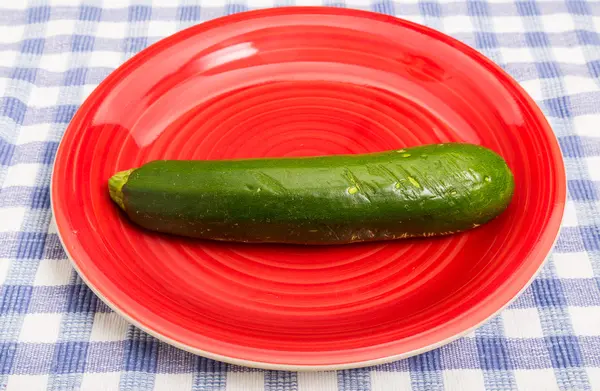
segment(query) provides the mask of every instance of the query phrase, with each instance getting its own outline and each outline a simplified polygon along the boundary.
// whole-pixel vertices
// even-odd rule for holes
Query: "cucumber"
[[[458,143],[445,143],[377,153],[294,158],[278,158],[196,161],[159,160],[150,162],[140,167],[117,173],[109,181],[109,195],[136,225],[154,231],[204,239],[258,243],[333,244],[452,234],[479,226],[501,214],[510,203],[514,188],[513,176],[505,161],[493,151],[477,145]]]

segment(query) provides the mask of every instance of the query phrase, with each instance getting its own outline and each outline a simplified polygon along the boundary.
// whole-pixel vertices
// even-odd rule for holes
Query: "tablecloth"
[[[583,0],[404,0],[400,1],[330,0],[224,0],[131,2],[117,1],[33,1],[3,0],[0,7],[0,390],[20,391],[53,390],[253,390],[348,391],[368,390],[461,391],[509,391],[600,390],[600,2]],[[63,131],[82,101],[110,72],[141,49],[174,32],[215,17],[256,8],[284,5],[323,5],[358,8],[399,16],[436,28],[480,50],[519,81],[544,110],[560,142],[568,174],[568,201],[561,234],[547,263],[533,284],[507,309],[470,334],[446,346],[412,358],[380,366],[352,370],[306,373],[255,370],[217,362],[172,348],[127,323],[100,301],[74,272],[58,240],[50,209],[49,190],[52,162]]]

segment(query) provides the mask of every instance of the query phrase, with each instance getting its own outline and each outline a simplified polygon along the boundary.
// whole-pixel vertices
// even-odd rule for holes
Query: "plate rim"
[[[516,300],[534,281],[550,256],[562,229],[568,190],[566,183],[566,169],[563,155],[556,135],[538,104],[510,74],[478,50],[442,32],[429,27],[400,17],[364,10],[323,6],[285,6],[280,7],[256,9],[218,17],[189,27],[161,39],[134,55],[116,68],[106,77],[99,84],[81,104],[62,135],[51,168],[50,191],[50,199],[52,218],[55,222],[58,238],[71,264],[84,283],[110,308],[130,323],[152,336],[170,345],[193,354],[235,365],[268,370],[303,371],[317,371],[351,369],[383,364],[421,354],[448,344],[468,334],[486,323]],[[118,77],[119,73],[141,58],[144,54],[178,35],[182,35],[202,26],[219,25],[239,19],[244,20],[271,14],[277,14],[283,11],[292,14],[319,14],[365,17],[388,23],[392,19],[408,27],[425,32],[430,37],[451,43],[455,48],[475,58],[481,64],[501,74],[526,102],[541,127],[548,131],[549,140],[552,144],[550,153],[558,158],[556,164],[560,170],[556,175],[563,198],[556,201],[554,207],[560,207],[555,236],[548,248],[539,250],[543,254],[543,258],[536,269],[522,287],[502,305],[484,318],[471,326],[448,337],[425,346],[402,353],[367,360],[328,364],[286,364],[262,361],[256,361],[228,356],[193,347],[158,332],[140,322],[105,296],[99,290],[80,269],[64,240],[61,228],[56,220],[57,208],[54,196],[56,164],[64,146],[64,137],[79,117],[85,115],[86,103],[106,85]],[[382,344],[373,346],[385,346]]]

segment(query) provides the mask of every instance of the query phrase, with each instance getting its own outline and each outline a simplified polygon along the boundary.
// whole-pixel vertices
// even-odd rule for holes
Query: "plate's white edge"
[[[143,325],[125,313],[115,304],[102,295],[98,289],[88,281],[86,276],[79,270],[61,236],[61,229],[57,226],[57,234],[66,254],[77,273],[91,290],[114,311],[124,318],[130,323],[156,338],[185,351],[208,358],[236,365],[271,370],[300,371],[322,371],[348,369],[378,365],[383,364],[417,355],[438,348],[456,340],[476,329],[497,315],[519,297],[532,283],[548,260],[562,229],[562,222],[565,217],[563,208],[563,214],[559,228],[552,244],[544,260],[521,290],[497,310],[475,325],[439,342],[408,352],[376,359],[342,364],[322,365],[294,365],[278,364],[240,359],[216,354],[186,345],[163,335]],[[54,182],[54,162],[51,177],[50,201],[53,215],[55,215],[52,187]],[[563,204],[567,202],[567,188]],[[564,167],[564,160],[561,153],[561,160]]]

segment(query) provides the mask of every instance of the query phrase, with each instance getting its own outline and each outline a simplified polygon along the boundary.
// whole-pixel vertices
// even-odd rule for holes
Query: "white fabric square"
[[[0,25],[0,43],[13,43],[18,42],[23,39],[23,34],[25,30],[25,25],[18,25],[14,26],[8,25]]]
[[[203,0],[202,3],[203,7],[210,7],[221,8],[225,7],[228,3],[228,1],[226,0]]]
[[[7,51],[2,51],[0,57],[0,66],[5,67],[12,68],[16,62],[16,59],[18,55],[18,53],[19,52],[6,50]]]
[[[0,208],[0,232],[15,232],[19,231],[23,222],[26,213],[26,209],[22,207],[13,207],[11,208]]]
[[[11,265],[11,260],[9,259],[4,258],[0,258],[0,285],[2,285],[5,281],[8,275],[9,270]]]
[[[592,19],[593,23],[595,27],[596,31],[600,31],[600,17],[596,16],[593,16]]]
[[[578,46],[572,47],[550,47],[555,59],[560,59],[560,62],[572,64],[578,64],[583,65],[587,62],[583,52],[582,48]]]
[[[96,373],[84,372],[82,379],[81,386],[81,390],[90,391],[100,391],[119,390],[119,388],[121,373],[119,372]]]
[[[34,87],[28,101],[29,105],[35,107],[46,107],[53,106],[57,104],[60,91],[60,87]]]
[[[228,372],[227,375],[226,387],[225,391],[264,391],[264,372]]]
[[[589,382],[592,390],[597,391],[595,390],[600,390],[600,368],[591,367],[587,367],[586,370],[588,377]]]
[[[402,15],[403,19],[419,24],[423,25],[425,24],[425,20],[423,16],[419,14],[414,14],[412,15]]]
[[[569,307],[569,312],[573,327],[574,333],[579,336],[600,336],[600,307],[596,306],[591,307]]]
[[[28,126],[24,126],[20,128],[18,137],[16,143],[17,145],[21,145],[32,142],[48,141],[48,136],[50,132],[52,124],[48,123],[43,123],[41,124],[32,125]]]
[[[596,83],[593,79],[585,77],[571,76],[566,76],[562,78],[566,90],[569,95],[572,95],[581,93],[594,92],[598,91],[598,87]]]
[[[465,389],[474,390],[485,390],[485,385],[482,371],[475,369],[461,369],[457,370],[443,370],[444,391],[464,391]]]
[[[108,9],[121,8],[126,8],[128,4],[123,2],[123,0],[102,0],[100,3],[102,8]],[[152,4],[154,7],[158,6],[156,0],[152,0]]]
[[[6,2],[6,4],[3,4],[3,8],[9,9],[12,10],[23,10],[27,8],[29,4],[29,2],[25,2]]]
[[[463,32],[470,32],[474,31],[472,22],[470,16],[460,15],[455,16],[450,16],[442,18],[443,24],[443,29],[445,33],[449,34]]]
[[[171,35],[178,31],[178,27],[177,22],[173,21],[150,21],[148,24],[148,28],[147,35],[150,37],[166,37]]]
[[[71,264],[68,259],[42,259],[39,264],[34,280],[34,286],[63,286],[69,284],[73,271]]]
[[[314,390],[325,391],[338,391],[337,382],[337,373],[333,371],[328,371],[326,372],[298,372],[297,377],[298,387],[298,391],[310,391]]]
[[[412,388],[410,374],[409,372],[376,372],[372,371],[371,374],[371,391],[398,391],[411,390]]]
[[[22,325],[19,337],[19,342],[36,343],[56,343],[59,335],[62,318],[62,314],[58,313],[37,313],[35,314],[26,314]]]
[[[8,381],[6,385],[6,391],[20,391],[24,390],[29,391],[46,391],[48,382],[49,375],[8,375]]]
[[[1,78],[0,76],[0,96],[7,95],[9,95],[6,93],[9,83],[10,85],[13,81],[12,79],[6,78]]]
[[[536,308],[526,308],[522,309],[506,309],[500,313],[503,321],[505,336],[509,338],[541,338],[544,336],[538,311]]]
[[[531,50],[527,48],[500,48],[500,53],[502,57],[502,61],[505,63],[533,63],[534,59]]]
[[[587,165],[590,179],[596,181],[600,181],[600,156],[594,156],[592,157],[588,157],[584,159],[584,160]]]
[[[98,67],[117,68],[124,61],[122,53],[118,52],[108,51],[94,51],[89,55],[89,60],[88,67]]]
[[[98,85],[92,84],[87,84],[83,86],[82,85],[81,100],[84,100],[88,98],[90,94],[94,91],[97,86]]]
[[[161,373],[157,373],[155,377],[154,387],[153,391],[162,391],[185,390],[191,390],[193,385],[193,373],[177,373],[173,374],[167,373],[165,374]]]
[[[526,90],[526,91],[531,97],[533,99],[537,101],[542,100],[544,97],[541,80],[537,79],[532,80],[524,81],[519,84]]]
[[[73,0],[46,0],[49,5],[54,6],[73,6],[74,2]]]
[[[45,25],[46,27],[45,36],[72,35],[76,30],[76,20],[69,18],[62,18],[59,20],[49,20]]]
[[[598,130],[598,124],[600,124],[600,114],[591,114],[589,115],[585,115],[574,117],[573,122],[574,126],[574,130],[577,135],[583,136],[596,137],[600,137],[600,133]]]
[[[561,278],[594,278],[594,272],[589,258],[587,252],[580,252],[578,253],[553,253],[553,259],[557,275]]]
[[[30,187],[35,185],[37,181],[37,173],[39,169],[40,165],[36,163],[27,164],[26,162],[22,164],[16,164],[9,167],[7,171],[6,176],[4,180],[3,187],[20,186],[26,186]]]
[[[121,39],[127,36],[127,32],[128,26],[126,22],[103,22],[98,23],[96,31],[94,35],[101,38],[106,38]]]
[[[343,3],[348,6],[362,6],[366,8],[367,8],[373,5],[375,3],[371,0],[345,0]],[[417,0],[403,0],[402,3],[404,4],[411,3],[415,3],[419,1]]]
[[[324,4],[324,1],[320,0],[296,0],[295,3],[295,5],[300,6],[319,6]]]
[[[54,72],[63,72],[69,69],[71,58],[71,52],[63,52],[65,53],[51,54],[44,54],[41,58],[39,64],[39,68],[49,71]]]
[[[346,0],[343,2],[346,6],[361,7],[368,8],[374,4],[374,2],[370,0]],[[412,3],[417,3],[415,2],[419,0],[403,0],[403,4]],[[391,6],[393,7],[393,3]]]
[[[538,391],[560,391],[559,385],[556,379],[553,369],[535,369],[531,370],[515,370],[514,373],[518,391],[529,391],[533,390]]]
[[[578,224],[577,214],[576,212],[575,203],[572,201],[567,201],[565,207],[565,209],[563,215],[562,226],[565,227],[576,227]],[[598,163],[600,164],[600,158]]]
[[[247,0],[247,3],[250,8],[262,8],[273,7],[275,4],[274,0]]]
[[[94,317],[94,321],[90,337],[90,341],[97,341],[101,342],[110,341],[120,341],[125,339],[129,323],[121,316],[114,312],[104,313],[97,312]]]
[[[523,23],[523,18],[518,16],[504,16],[502,17],[494,17],[490,19],[493,21],[494,28],[494,32],[499,33],[510,33],[521,32],[525,31]]]
[[[185,4],[182,2],[176,3],[174,4],[173,0],[152,0],[152,6],[155,7],[170,7],[172,8],[177,6],[177,4]],[[121,3],[122,5],[122,0],[111,0],[111,2],[118,4]],[[222,0],[222,3],[223,7],[226,3],[224,2],[227,0]],[[204,1],[202,1],[202,5],[204,6]]]
[[[560,33],[570,31],[572,31],[576,29],[575,23],[573,17],[569,14],[564,13],[562,14],[553,13],[546,15],[540,15],[543,24],[543,28],[544,32],[549,33]]]

